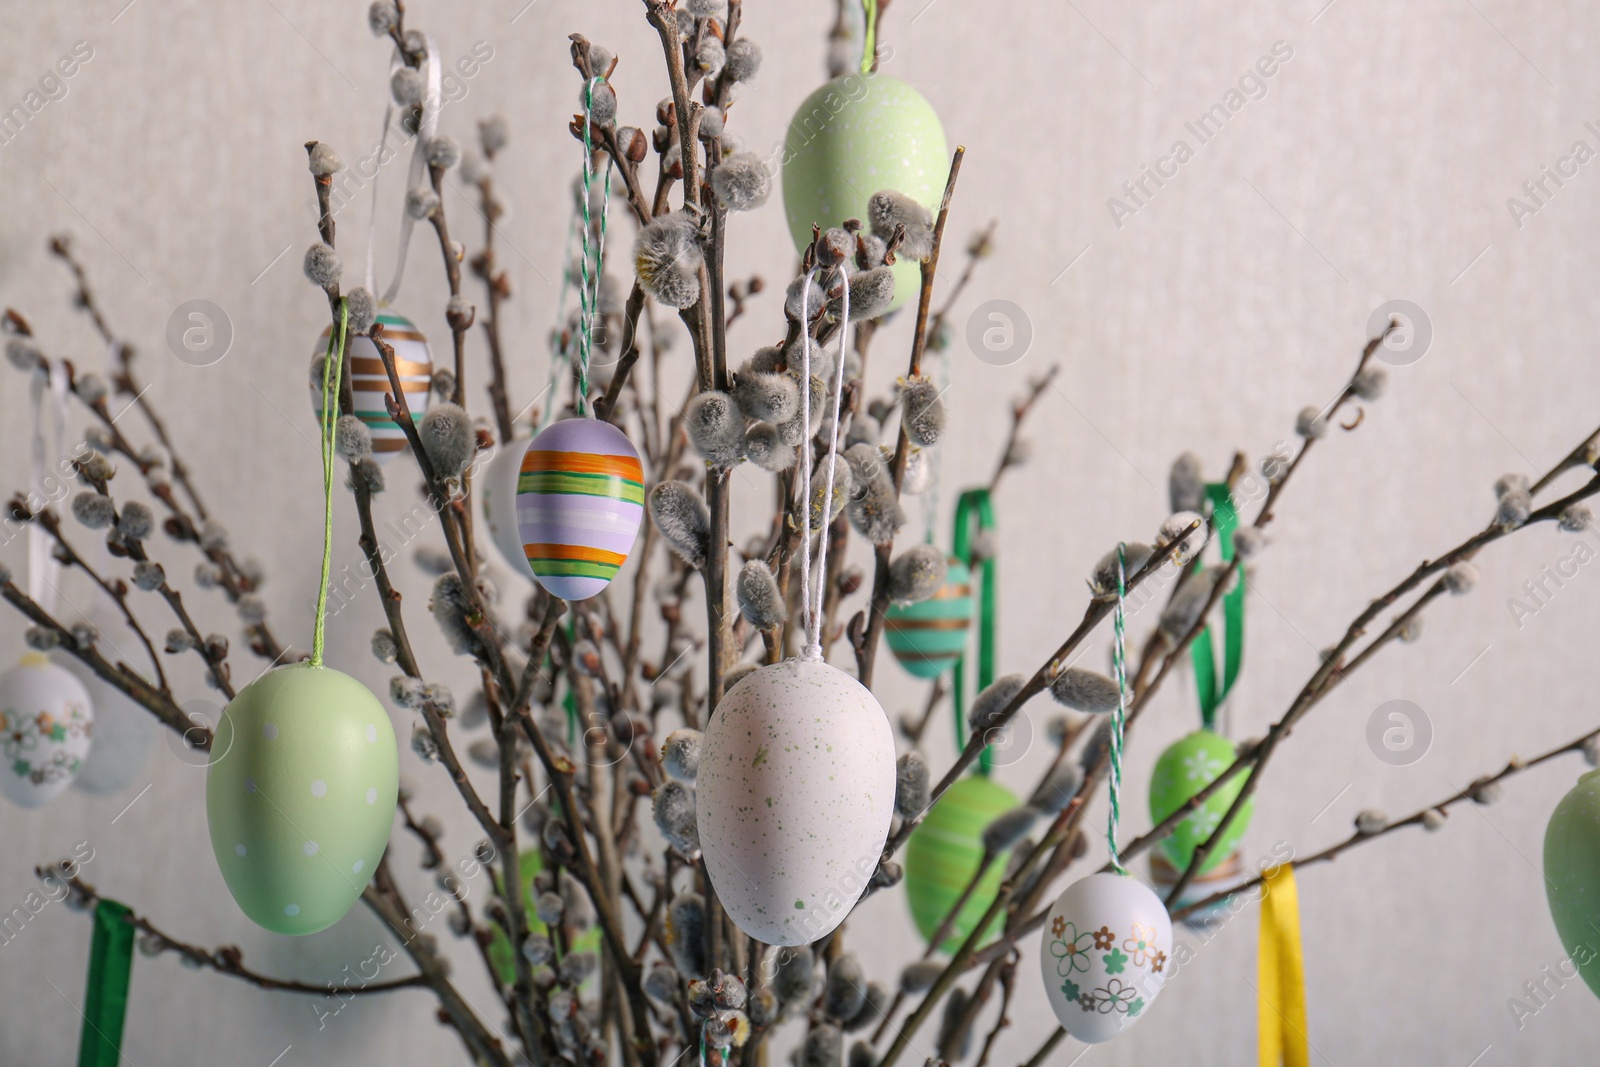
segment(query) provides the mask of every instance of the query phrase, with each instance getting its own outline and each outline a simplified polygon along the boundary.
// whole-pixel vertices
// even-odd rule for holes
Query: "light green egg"
[[[398,779],[396,738],[385,708],[360,681],[331,668],[297,664],[273,669],[238,693],[228,706],[215,732],[207,783],[207,814],[214,854],[230,891],[245,914],[263,928],[282,934],[310,934],[326,928],[343,916],[362,893],[383,855],[395,813]]]
[[[988,777],[964,776],[949,788],[911,835],[906,848],[904,886],[914,921],[924,939],[932,938],[978,870],[983,858],[982,832],[993,819],[1017,806],[1018,800],[1008,789]],[[973,930],[998,893],[1009,852],[990,865],[957,915],[941,950],[954,954]],[[984,937],[985,943],[997,933],[1002,916],[996,915]]]
[[[936,212],[948,176],[950,160],[943,128],[932,106],[915,88],[891,76],[853,73],[826,82],[803,102],[788,127],[781,169],[785,210],[791,234],[799,251],[811,244],[813,223],[825,229],[852,218],[866,221],[867,200],[879,190],[896,189]],[[903,256],[895,265],[896,293],[892,308],[902,305],[920,286],[919,265]]]
[[[1548,824],[1544,845],[1544,876],[1551,915],[1566,951],[1591,991],[1600,997],[1600,769],[1587,772],[1557,806]]]
[[[1214,780],[1235,761],[1235,747],[1230,740],[1212,731],[1203,729],[1190,734],[1170,746],[1159,758],[1152,773],[1149,796],[1152,820],[1161,822]],[[1219,825],[1243,787],[1246,775],[1241,771],[1176,826],[1170,835],[1159,843],[1162,850],[1178,871],[1186,870],[1194,854]],[[1254,797],[1249,798],[1230,822],[1199,874],[1208,872],[1228,858],[1248,828],[1254,805]]]

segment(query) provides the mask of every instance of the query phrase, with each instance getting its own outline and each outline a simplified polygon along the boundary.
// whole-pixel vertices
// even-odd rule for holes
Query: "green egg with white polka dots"
[[[781,164],[784,205],[791,234],[799,251],[811,244],[813,223],[826,230],[852,218],[867,222],[867,200],[875,193],[889,188],[911,197],[934,213],[937,209],[951,167],[945,135],[936,111],[917,89],[888,75],[851,73],[826,82],[801,104],[787,130]],[[895,297],[891,307],[898,307],[919,290],[919,265],[908,257],[900,257],[895,267]]]
[[[386,847],[396,808],[398,777],[396,738],[385,708],[361,682],[330,667],[297,664],[273,669],[238,693],[227,707],[215,732],[207,781],[207,814],[213,849],[228,888],[245,914],[260,926],[283,935],[311,934],[331,926],[351,908],[369,881]]]

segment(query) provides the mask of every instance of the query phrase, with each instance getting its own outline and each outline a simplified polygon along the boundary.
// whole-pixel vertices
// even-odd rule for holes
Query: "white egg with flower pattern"
[[[94,717],[89,696],[80,680],[39,653],[29,653],[17,665],[0,674],[0,751],[5,758],[0,770],[0,793],[21,807],[34,808],[43,805],[67,789],[77,777],[90,750]]]
[[[1169,914],[1159,898],[1136,877],[1100,872],[1075,882],[1063,892],[1047,914],[1040,955],[1042,978],[1051,1007],[1063,1027],[1077,1040],[1092,1044],[1110,1040],[1144,1016],[1171,972],[1172,932]]]

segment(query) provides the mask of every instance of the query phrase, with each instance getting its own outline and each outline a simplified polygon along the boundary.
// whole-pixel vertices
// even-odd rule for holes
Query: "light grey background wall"
[[[1033,670],[1079,617],[1087,567],[1117,539],[1148,537],[1164,514],[1166,465],[1188,447],[1218,474],[1235,447],[1259,456],[1290,436],[1296,410],[1329,401],[1351,370],[1374,308],[1401,297],[1426,309],[1435,339],[1353,434],[1333,433],[1286,494],[1251,586],[1247,667],[1229,713],[1241,737],[1273,720],[1366,599],[1484,524],[1497,475],[1543,470],[1599,422],[1595,277],[1600,201],[1592,162],[1519,221],[1506,203],[1580,142],[1600,150],[1600,13],[1586,5],[1502,0],[1176,2],[897,0],[885,24],[894,73],[920,85],[969,154],[951,224],[957,239],[997,218],[999,247],[962,306],[1002,297],[1024,308],[1035,334],[1026,359],[996,370],[955,346],[955,424],[944,465],[947,501],[993,465],[1012,396],[1052,361],[1064,367],[1031,424],[1036,460],[999,494],[1003,670]],[[327,309],[297,272],[314,221],[302,142],[322,138],[353,160],[370,150],[382,109],[389,52],[367,36],[361,3],[77,0],[8,9],[0,42],[0,107],[17,105],[80,40],[94,56],[0,151],[0,301],[29,315],[49,350],[94,368],[105,358],[44,248],[48,233],[72,231],[115,327],[145,349],[141,366],[211,504],[271,575],[267,590],[280,635],[304,644],[316,562],[318,474],[303,368]],[[1441,833],[1403,832],[1301,876],[1311,1033],[1318,1065],[1575,1063],[1591,1056],[1600,1005],[1574,981],[1518,1027],[1506,1002],[1564,956],[1547,914],[1540,871],[1545,818],[1582,767],[1570,757],[1517,779],[1496,807],[1460,809]],[[1339,838],[1365,806],[1403,814],[1594,725],[1600,583],[1589,564],[1520,625],[1507,602],[1576,543],[1546,527],[1491,549],[1476,593],[1435,607],[1421,642],[1388,650],[1305,722],[1266,777],[1245,853],[1265,857],[1282,841],[1303,855]],[[645,125],[664,85],[656,41],[632,0],[416,1],[411,15],[453,61],[483,41],[493,53],[444,113],[443,129],[464,136],[484,113],[507,113],[514,137],[502,163],[513,385],[524,401],[543,386],[565,200],[578,152],[564,128],[577,98],[564,35],[580,30],[624,57],[616,78],[625,119]],[[92,841],[88,879],[191,941],[240,944],[253,966],[311,980],[335,980],[385,936],[364,911],[315,939],[287,940],[252,928],[229,899],[208,850],[200,775],[161,746],[136,785],[108,800],[71,793],[43,811],[0,813],[0,909],[9,910],[32,888],[31,866]],[[460,1052],[420,993],[360,1001],[320,1026],[307,1000],[184,970],[171,957],[135,963],[127,1063],[450,1063]],[[1250,908],[1205,946],[1142,1024],[1088,1062],[1238,1064],[1254,1056],[1255,915]],[[90,924],[55,904],[0,948],[0,1063],[67,1064],[75,1055]],[[766,68],[732,113],[732,128],[758,149],[776,143],[792,108],[821,79],[831,4],[749,1],[746,31],[766,48]],[[236,335],[228,358],[200,370],[169,356],[162,338],[172,308],[200,297],[226,308]],[[1432,720],[1432,751],[1405,769],[1379,763],[1363,738],[1372,709],[1395,697],[1415,701]],[[867,905],[849,934],[879,980],[919,945],[899,894]],[[734,226],[730,270],[784,280],[793,257],[777,203]],[[1132,745],[1129,791],[1141,799],[1154,755],[1196,719],[1187,676],[1168,685]],[[1184,129],[1278,43],[1293,54],[1208,144]],[[1032,949],[997,1064],[1022,1060],[1050,1026]],[[330,659],[381,689],[387,674],[364,651],[377,608],[364,600],[332,626]],[[403,753],[403,773],[448,825],[451,859],[466,857],[475,838],[442,774]],[[444,337],[442,278],[435,251],[421,240],[399,306]],[[8,492],[25,481],[27,409],[20,376],[5,368],[0,443]],[[1152,199],[1123,215],[1107,203],[1182,138],[1195,153]],[[735,353],[759,344],[777,328],[776,299],[766,295],[734,335]],[[884,387],[907,350],[903,319],[879,338],[872,383]],[[922,690],[886,667],[880,692],[891,715],[916,705]],[[387,174],[379,262],[389,261],[400,180]],[[341,496],[336,565],[356,561],[352,511]],[[237,632],[225,604],[197,594],[202,627]],[[340,214],[342,244],[361,247],[365,207]],[[446,205],[473,247],[479,221],[456,193]],[[413,894],[428,887],[404,842],[396,855]],[[399,572],[419,613],[426,579],[408,563]],[[20,649],[18,617],[0,612],[0,646]],[[191,557],[164,543],[169,569],[186,575]],[[1036,748],[1013,773],[1025,782],[1045,757]],[[381,507],[409,508],[402,477]],[[487,985],[465,976],[463,990],[487,1007]],[[1146,824],[1139,799],[1128,805],[1131,830]],[[0,555],[21,572],[21,540]]]

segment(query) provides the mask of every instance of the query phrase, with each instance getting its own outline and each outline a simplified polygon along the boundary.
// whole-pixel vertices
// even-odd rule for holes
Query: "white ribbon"
[[[31,450],[31,480],[39,509],[51,503],[46,477],[63,452],[66,432],[68,381],[65,366],[58,361],[36,371],[29,384],[34,417]],[[50,539],[38,522],[28,524],[28,594],[45,612],[53,615],[56,607],[60,565],[52,553]],[[48,415],[45,394],[51,394]],[[47,416],[51,426],[47,433],[46,426]]]
[[[810,402],[811,356],[808,298],[812,279],[817,273],[815,268],[806,276],[801,293],[802,352],[802,416],[804,427],[802,469],[805,504],[802,552],[802,627],[807,641],[801,655],[807,660],[824,659],[821,638],[822,616],[826,587],[827,528],[830,522],[838,447],[839,427],[846,358],[849,346],[849,281],[845,263],[841,262],[837,269],[843,285],[839,357],[834,384],[834,401],[829,449],[826,457],[827,469],[821,515],[822,535],[819,540],[817,588],[814,604],[811,591],[810,539],[812,535]]]
[[[442,101],[442,72],[437,43],[431,35],[425,35],[427,54],[425,65],[427,88],[408,172],[406,192],[419,184],[426,173],[426,145],[436,134]],[[402,220],[394,278],[380,300],[387,306],[397,294],[403,278],[409,243],[415,222],[402,203]],[[388,130],[388,118],[386,114],[385,138]]]

